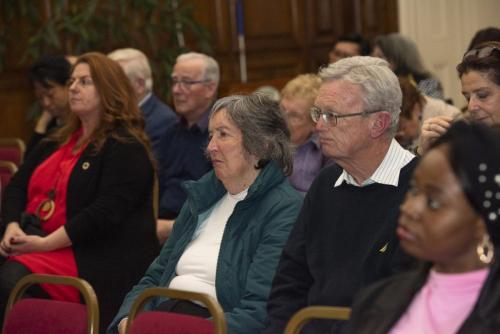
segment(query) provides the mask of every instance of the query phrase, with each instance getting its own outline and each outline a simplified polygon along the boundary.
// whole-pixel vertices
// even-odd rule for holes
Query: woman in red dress
[[[0,319],[2,319],[6,301],[15,283],[25,275],[36,273],[82,277],[93,286],[99,299],[101,314],[101,328],[105,328],[128,290],[138,280],[158,251],[158,243],[155,236],[155,223],[152,205],[152,193],[154,174],[149,143],[143,129],[143,122],[132,87],[118,64],[99,53],[88,53],[78,59],[73,69],[69,84],[69,100],[71,112],[65,125],[35,148],[6,189],[2,217],[5,230],[0,242],[0,255],[7,259],[0,267]],[[33,296],[49,296],[53,299],[78,302],[80,298],[77,291],[71,287],[41,285],[27,292]],[[32,227],[38,223],[40,232],[34,234]]]

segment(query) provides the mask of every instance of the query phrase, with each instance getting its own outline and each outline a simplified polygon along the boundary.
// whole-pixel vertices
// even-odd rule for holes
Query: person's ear
[[[375,139],[385,134],[387,130],[391,125],[391,120],[392,118],[390,113],[385,111],[381,111],[374,114],[371,125],[370,132],[371,137]]]
[[[412,119],[417,121],[420,123],[422,123],[422,119],[423,111],[422,113],[423,108],[421,104],[416,102],[411,111],[412,115]]]
[[[136,92],[138,96],[142,96],[144,93],[146,88],[145,85],[145,80],[142,78],[136,78],[133,83],[134,89]]]
[[[206,92],[205,97],[209,99],[214,98],[212,97],[216,96],[217,86],[215,82],[211,81],[205,84],[206,88]]]
[[[474,236],[475,238],[478,242],[482,240],[484,235],[488,233],[486,227],[485,223],[482,217],[478,214],[477,215],[477,216],[473,223],[474,225]]]

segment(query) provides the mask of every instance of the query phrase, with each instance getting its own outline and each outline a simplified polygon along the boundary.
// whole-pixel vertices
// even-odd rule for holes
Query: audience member
[[[293,187],[299,191],[306,192],[314,179],[325,164],[327,160],[321,151],[318,138],[314,133],[314,123],[310,114],[310,110],[318,93],[319,88],[322,80],[316,75],[312,74],[304,74],[298,76],[286,84],[282,91],[281,107],[291,134],[291,142],[295,147],[293,166],[293,172],[290,176],[289,179]]]
[[[339,60],[345,58],[355,56],[365,56],[370,54],[371,50],[370,44],[362,35],[355,33],[348,33],[350,34],[341,35],[337,40],[333,48],[329,53],[329,62],[334,63]]]
[[[311,114],[316,126],[323,152],[335,160],[336,165],[324,168],[309,189],[298,219],[285,246],[273,283],[268,306],[269,315],[264,333],[281,333],[290,317],[301,308],[312,305],[326,305],[349,306],[355,293],[363,286],[406,268],[412,262],[400,250],[395,232],[400,204],[409,185],[410,176],[416,163],[413,154],[403,149],[393,138],[397,130],[402,96],[397,78],[384,60],[370,57],[351,57],[339,61],[319,71],[322,83]],[[301,333],[329,333],[331,323],[327,321],[311,321]]]
[[[170,123],[175,122],[176,116],[173,110],[159,99],[153,92],[153,81],[151,69],[149,62],[144,53],[139,50],[130,48],[118,49],[108,54],[108,57],[118,62],[122,67],[131,82],[136,94],[145,122],[145,130],[151,142],[155,158],[159,160],[161,155],[160,138],[166,131]]]
[[[143,123],[133,89],[119,65],[101,53],[87,53],[78,58],[68,83],[70,111],[66,123],[36,147],[7,186],[1,219],[6,226],[0,245],[0,255],[9,258],[0,268],[0,303],[2,320],[8,296],[13,287],[22,277],[32,273],[77,276],[87,280],[95,290],[99,301],[101,330],[105,329],[118,309],[120,301],[144,272],[158,251],[155,235],[155,224],[152,206],[153,170],[148,140],[143,130]],[[53,299],[78,302],[80,298],[77,289],[63,286],[41,285],[27,291],[30,296],[49,296]]]
[[[273,86],[269,85],[265,85],[257,88],[254,92],[254,93],[258,93],[266,95],[272,99],[273,100],[279,102],[281,98],[280,92]]]
[[[355,301],[349,333],[498,333],[500,329],[499,277],[500,264],[497,260],[500,243],[500,132],[483,124],[468,124],[457,121],[445,135],[437,140],[415,169],[411,187],[402,206],[397,232],[403,249],[408,253],[424,261],[421,269],[396,276],[377,283],[363,291]]]
[[[109,329],[110,333],[124,333],[126,321],[121,321],[129,312],[134,299],[146,288],[158,286],[206,293],[217,300],[224,310],[229,334],[255,334],[262,330],[266,316],[266,304],[273,276],[283,247],[299,211],[303,199],[290,185],[285,176],[292,170],[292,153],[289,144],[289,132],[280,112],[278,103],[263,95],[253,94],[247,96],[231,96],[220,99],[215,104],[210,115],[209,130],[211,138],[206,151],[215,168],[199,180],[186,182],[185,188],[189,195],[173,228],[172,234],[168,239],[159,256],[151,265],[145,275],[126,297],[118,314]],[[206,308],[189,302],[156,298],[145,308],[193,314],[204,317],[210,316]]]
[[[395,138],[404,148],[414,151],[417,149],[420,135],[420,130],[422,126],[422,122],[432,117],[441,116],[445,116],[453,118],[460,116],[461,114],[459,109],[446,103],[442,100],[437,99],[421,94],[417,88],[409,81],[405,78],[399,77],[400,85],[403,94],[402,109],[399,121],[399,128]]]
[[[68,112],[69,107],[68,102],[68,89],[66,85],[70,75],[71,69],[71,65],[65,57],[61,55],[45,55],[36,60],[31,66],[29,70],[29,79],[33,86],[35,94],[41,108],[41,113],[35,124],[34,132],[26,148],[25,156],[27,156],[39,142],[55,129],[63,123],[63,119]]]
[[[181,185],[183,181],[198,179],[211,169],[211,165],[204,152],[208,138],[208,132],[207,128],[209,111],[216,97],[219,80],[219,67],[215,59],[204,54],[191,52],[179,55],[173,68],[172,79],[172,91],[174,107],[180,118],[169,127],[161,139],[160,145],[162,152],[159,164],[159,178],[160,194],[159,217],[157,233],[159,239],[162,244],[169,234],[174,220],[177,216],[186,198],[186,194]]]
[[[468,114],[471,121],[483,123],[489,125],[500,124],[500,42],[486,42],[465,53],[461,63],[456,67],[461,81],[462,88],[462,92],[468,104]],[[432,142],[447,131],[453,121],[453,118],[445,116],[431,118],[425,121],[422,126],[422,133],[418,151],[421,155],[424,153]]]
[[[428,96],[439,99],[444,99],[443,90],[440,81],[436,78],[425,68],[416,44],[408,38],[398,33],[390,33],[392,34],[378,36],[375,41],[372,55],[384,59],[388,61],[391,67],[397,76],[405,77],[414,83],[422,93]]]
[[[471,50],[480,44],[487,42],[493,41],[500,42],[500,29],[496,27],[489,27],[480,30],[476,32],[476,33],[471,40],[468,48],[467,51]]]

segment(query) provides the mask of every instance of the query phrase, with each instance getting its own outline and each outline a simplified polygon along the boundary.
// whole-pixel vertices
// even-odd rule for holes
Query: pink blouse
[[[478,298],[481,288],[489,273],[489,268],[479,270],[470,272],[455,274],[451,274],[439,273],[431,269],[427,282],[416,295],[406,311],[391,330],[390,334],[401,334],[424,333],[431,334],[456,333],[471,312]]]

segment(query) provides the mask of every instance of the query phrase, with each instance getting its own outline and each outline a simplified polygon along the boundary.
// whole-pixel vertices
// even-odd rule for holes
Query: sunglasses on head
[[[484,47],[475,48],[465,53],[463,57],[464,60],[470,57],[474,57],[478,59],[480,59],[488,57],[494,53],[495,51],[500,54],[500,50],[498,47],[494,46],[482,46]]]

